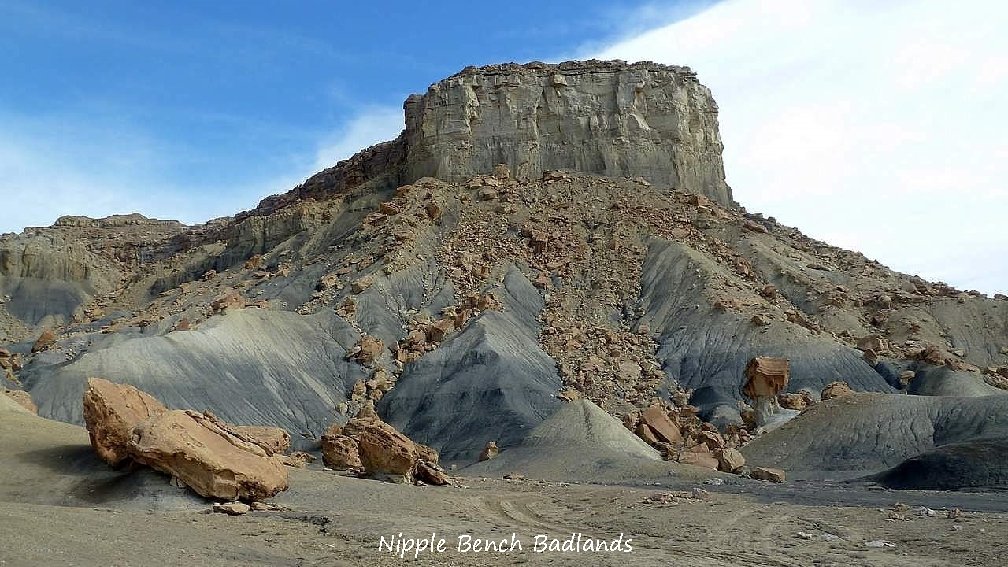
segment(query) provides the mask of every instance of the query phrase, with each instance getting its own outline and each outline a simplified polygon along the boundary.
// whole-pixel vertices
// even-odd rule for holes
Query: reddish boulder
[[[661,441],[675,444],[683,441],[682,435],[679,426],[670,419],[667,413],[661,406],[653,405],[646,409],[641,416],[641,421],[649,427],[658,438]]]
[[[51,330],[46,328],[37,339],[31,348],[31,352],[34,353],[40,352],[45,350],[52,346],[56,341],[56,334]]]

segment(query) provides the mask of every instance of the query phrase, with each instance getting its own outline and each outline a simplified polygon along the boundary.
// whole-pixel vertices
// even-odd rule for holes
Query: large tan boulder
[[[416,481],[437,485],[447,484],[448,478],[438,466],[439,454],[432,448],[413,441],[390,425],[379,418],[370,405],[365,405],[357,416],[343,426],[333,424],[322,438],[323,459],[330,468],[345,470],[349,469],[358,470],[366,476],[392,478],[412,482]]]
[[[734,473],[742,469],[745,464],[745,459],[741,452],[733,448],[721,449],[714,452],[714,456],[718,459],[718,469],[724,472]]]
[[[132,386],[124,384],[117,384],[101,378],[89,378],[83,398],[83,416],[93,448],[101,459],[113,466],[118,466],[130,457],[129,444],[134,427],[153,416],[159,415],[168,410],[160,402],[148,394]]]
[[[411,472],[419,457],[415,444],[406,436],[399,432],[392,426],[380,420],[373,420],[356,424],[356,436],[360,452],[361,461],[366,473],[372,475],[388,475],[410,477]]]
[[[684,452],[678,456],[678,463],[693,465],[713,470],[718,470],[720,464],[718,458],[708,452]]]
[[[326,466],[335,470],[363,470],[358,444],[355,439],[343,434],[342,427],[334,423],[323,435],[321,439],[321,446],[323,461]]]
[[[129,452],[134,460],[177,478],[202,496],[216,499],[254,501],[271,497],[288,488],[288,473],[280,458],[267,450],[232,433],[227,425],[208,414],[202,414],[191,411],[173,410],[155,415],[134,428],[129,445]]]
[[[256,444],[274,454],[281,454],[285,453],[290,449],[291,441],[289,433],[283,428],[271,426],[240,426],[230,425],[231,430],[246,440]]]

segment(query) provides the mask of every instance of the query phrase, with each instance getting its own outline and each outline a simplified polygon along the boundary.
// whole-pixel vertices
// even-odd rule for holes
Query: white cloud
[[[1008,209],[1008,68],[1008,5],[995,1],[953,5],[946,1],[728,0],[687,19],[631,37],[587,56],[691,65],[719,102],[726,172],[737,200],[750,209],[762,211],[822,239],[835,234],[840,240],[897,269],[987,292],[1008,292],[1008,223],[1004,222]]]
[[[315,166],[319,170],[330,167],[339,161],[350,157],[354,154],[372,145],[394,139],[404,128],[404,116],[402,107],[373,106],[364,109],[345,123],[344,127],[324,141],[318,149]]]

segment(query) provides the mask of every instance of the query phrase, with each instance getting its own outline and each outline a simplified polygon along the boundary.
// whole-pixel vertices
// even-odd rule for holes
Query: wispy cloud
[[[351,156],[361,150],[377,143],[394,139],[404,129],[404,117],[402,107],[373,106],[364,108],[347,120],[340,129],[322,140],[316,156],[316,169],[323,169]]]
[[[628,37],[607,47],[578,55],[684,64],[693,67],[718,100],[727,174],[738,201],[824,239],[831,235],[898,269],[990,292],[1008,290],[1008,263],[1001,260],[1008,236],[1003,217],[1008,208],[1008,135],[1002,125],[1008,124],[1008,37],[1003,33],[1008,7],[995,2],[954,7],[942,1],[880,3],[842,0],[727,0],[687,19]]]

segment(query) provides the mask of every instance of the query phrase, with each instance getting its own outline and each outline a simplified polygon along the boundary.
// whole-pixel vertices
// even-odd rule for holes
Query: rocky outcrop
[[[480,454],[478,459],[480,462],[488,460],[495,458],[499,455],[499,449],[495,441],[489,441]]]
[[[599,61],[591,60],[555,64],[536,63],[470,67],[430,86],[425,94],[412,94],[405,102],[405,131],[395,140],[375,145],[317,174],[287,194],[266,198],[252,214],[264,215],[308,198],[339,195],[370,181],[391,188],[429,176],[456,183],[492,171],[501,163],[518,179],[538,179],[544,172],[565,169],[614,177],[639,177],[657,185],[703,194],[720,205],[733,205],[731,190],[725,182],[716,102],[690,68],[646,62]]]
[[[655,184],[703,194],[724,206],[733,202],[724,178],[716,105],[710,93],[688,68],[642,63],[587,61],[551,65],[539,63],[471,67],[430,87],[425,95],[413,95],[406,100],[407,179],[431,176],[450,181],[460,181],[493,171],[494,165],[504,163],[518,179],[538,178],[545,171],[567,169],[615,177],[639,176]]]
[[[204,497],[226,500],[256,501],[271,497],[288,487],[288,473],[280,458],[257,444],[246,441],[232,432],[227,425],[210,415],[189,411],[175,410],[156,415],[134,428],[129,445],[129,454],[137,461],[176,478]]]
[[[99,378],[89,378],[83,400],[83,415],[93,448],[101,459],[113,466],[118,466],[131,457],[129,446],[134,427],[154,416],[158,416],[167,410],[160,402],[148,394],[130,385],[113,383]]]

